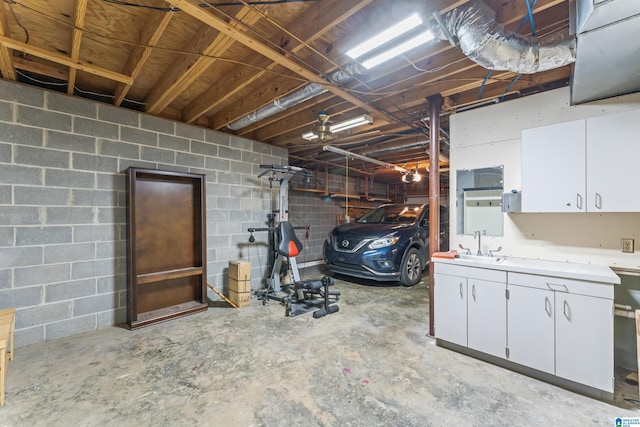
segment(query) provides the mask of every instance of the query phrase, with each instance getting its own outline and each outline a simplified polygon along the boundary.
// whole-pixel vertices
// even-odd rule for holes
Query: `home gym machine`
[[[302,176],[307,183],[313,177],[311,173],[302,168],[286,165],[260,165],[260,169],[267,169],[257,176],[262,177],[269,174],[270,188],[273,188],[273,182],[279,183],[278,209],[267,215],[268,219],[268,226],[261,228],[248,228],[250,244],[255,242],[254,232],[268,231],[268,259],[267,266],[269,274],[264,288],[255,292],[258,298],[265,304],[271,299],[284,303],[286,310],[286,315],[293,317],[314,310],[313,317],[318,318],[338,311],[339,307],[333,303],[339,299],[340,292],[330,292],[328,287],[334,284],[333,278],[324,276],[319,280],[301,280],[297,264],[296,257],[304,247],[295,234],[295,229],[304,229],[307,238],[310,226],[293,227],[288,220],[288,189],[289,181],[295,176]],[[288,275],[289,269],[293,277],[293,283],[284,284],[281,280],[281,274]],[[279,220],[276,226],[276,216]]]

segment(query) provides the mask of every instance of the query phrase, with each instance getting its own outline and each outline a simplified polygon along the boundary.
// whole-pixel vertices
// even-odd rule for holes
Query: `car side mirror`
[[[427,218],[423,218],[420,224],[421,227],[428,227],[429,225],[429,219]]]

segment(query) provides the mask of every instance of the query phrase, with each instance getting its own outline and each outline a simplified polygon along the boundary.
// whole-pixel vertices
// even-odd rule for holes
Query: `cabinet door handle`
[[[598,209],[602,209],[602,196],[598,193],[596,191],[595,196],[595,207]]]
[[[571,310],[569,305],[567,301],[565,299],[564,304],[563,312],[565,317],[570,321],[571,319]]]
[[[463,284],[464,283],[460,282],[459,289],[461,300],[463,297]]]
[[[547,285],[549,289],[553,291],[560,292],[568,293],[569,291],[566,285],[562,284],[556,284],[548,282],[546,282]]]
[[[476,284],[472,285],[472,295],[475,302],[476,299],[476,292],[475,285]]]
[[[582,199],[582,195],[578,193],[577,192],[576,205],[578,209],[582,209],[582,204],[583,200]]]
[[[545,312],[550,316],[552,315],[551,308],[551,303],[548,297],[545,297]]]

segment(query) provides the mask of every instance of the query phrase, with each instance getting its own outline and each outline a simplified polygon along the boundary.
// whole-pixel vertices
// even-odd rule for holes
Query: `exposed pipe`
[[[235,131],[272,116],[280,112],[327,92],[326,86],[317,83],[312,83],[294,92],[284,96],[227,125],[228,128]],[[335,84],[342,85],[365,73],[366,69],[358,63],[354,62],[346,66],[344,70],[338,70],[331,74],[329,78],[330,82]]]
[[[614,310],[614,314],[619,317],[630,318],[632,319],[636,317],[635,312],[631,311],[618,310]]]
[[[443,103],[443,97],[439,94],[427,97],[430,108],[430,139],[429,156],[431,169],[429,175],[429,243],[428,260],[431,260],[433,253],[440,250],[440,179],[439,162],[440,140],[439,134],[440,126],[440,116]],[[435,338],[434,311],[435,289],[434,268],[430,267],[429,272],[429,335]]]
[[[323,145],[323,151],[329,151],[338,154],[344,155],[348,157],[355,158],[395,170],[396,171],[404,173],[408,172],[407,168],[400,167],[387,162],[382,161],[359,154],[328,145]]]
[[[471,60],[490,70],[502,70],[525,74],[530,74],[557,68],[575,62],[576,54],[576,38],[570,35],[568,30],[556,32],[545,37],[525,36],[509,30],[495,20],[495,12],[481,0],[473,0],[468,3],[449,12],[445,15],[435,17],[440,31],[439,38],[452,41],[452,35],[457,38],[461,49]]]
[[[396,151],[410,149],[424,146],[428,144],[428,141],[423,141],[419,142],[403,145],[390,147],[382,149],[374,150],[361,153],[368,156],[382,154],[390,152],[394,152]]]

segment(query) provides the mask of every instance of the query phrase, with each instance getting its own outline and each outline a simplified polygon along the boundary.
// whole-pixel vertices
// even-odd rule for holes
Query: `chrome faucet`
[[[458,244],[459,248],[465,250],[467,255],[471,255],[471,250],[468,248],[463,247],[462,244]]]
[[[477,235],[478,244],[478,248],[477,255],[480,256],[482,255],[481,248],[481,234],[480,230],[476,230],[474,233],[474,239],[475,239]],[[486,229],[485,232],[486,234]]]

